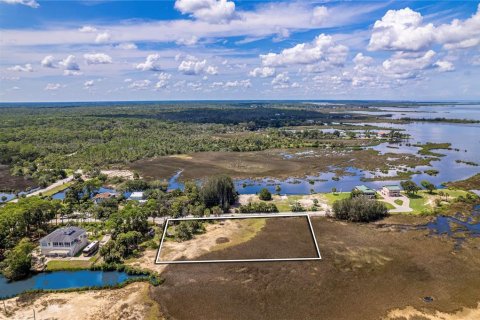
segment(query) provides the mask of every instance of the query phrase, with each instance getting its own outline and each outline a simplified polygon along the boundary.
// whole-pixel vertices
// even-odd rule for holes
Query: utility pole
[[[7,315],[7,311],[6,307],[5,300],[3,300],[4,310],[6,315]]]
[[[36,320],[35,309],[33,309],[33,314],[34,320]]]

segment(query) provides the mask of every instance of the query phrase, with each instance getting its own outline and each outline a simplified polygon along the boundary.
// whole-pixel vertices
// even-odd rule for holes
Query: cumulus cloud
[[[464,20],[455,19],[449,24],[440,25],[437,29],[435,34],[438,42],[444,44],[445,49],[463,49],[473,47],[480,45],[480,3],[477,8],[477,12],[468,19]]]
[[[178,67],[179,71],[186,75],[192,75],[205,74],[214,75],[218,73],[218,68],[212,65],[208,65],[205,59],[201,61],[196,58],[197,57],[189,56],[184,60],[182,61]]]
[[[168,73],[162,72],[163,73],[159,73],[157,77],[159,81],[155,84],[155,88],[158,89],[166,88],[167,87],[172,75]]]
[[[449,61],[443,60],[439,60],[435,62],[434,65],[440,72],[447,72],[454,71],[455,69],[454,64]]]
[[[37,8],[40,6],[37,1],[33,0],[0,0],[0,2],[1,2],[9,4],[18,4],[27,6],[33,8]]]
[[[44,89],[44,90],[49,91],[55,91],[61,88],[63,86],[59,83],[48,83]]]
[[[128,87],[132,89],[146,89],[150,86],[151,82],[151,81],[147,79],[145,80],[138,80],[131,82],[129,86]]]
[[[276,89],[282,89],[289,88],[290,86],[290,77],[288,76],[288,72],[278,73],[277,75],[271,82],[272,86]]]
[[[383,67],[388,75],[398,78],[405,79],[410,78],[414,78],[418,76],[420,71],[424,70],[430,67],[432,67],[434,58],[436,55],[435,51],[431,50],[424,53],[417,53],[399,52],[395,54],[391,57],[383,62]]]
[[[132,50],[137,49],[137,45],[134,43],[129,42],[125,43],[121,43],[115,46],[115,48],[121,49],[124,50]]]
[[[43,58],[41,62],[41,66],[47,68],[55,68],[54,61],[54,57],[50,55],[48,55]]]
[[[250,71],[249,74],[250,76],[263,78],[270,77],[275,75],[275,68],[267,67],[257,67]]]
[[[285,49],[279,53],[269,53],[265,55],[260,55],[263,65],[269,67],[276,67],[294,65],[306,65],[306,71],[321,72],[332,66],[341,66],[345,62],[348,51],[347,47],[335,43],[331,36],[321,34],[315,38],[312,42],[298,44],[291,48]]]
[[[22,66],[23,65],[16,65],[8,68],[8,70],[12,71],[21,72],[33,72],[33,68],[31,64],[30,65],[29,63]]]
[[[88,65],[97,64],[108,64],[112,63],[112,59],[109,55],[102,53],[91,53],[89,54],[84,54],[83,58],[84,56],[85,61]]]
[[[88,25],[84,26],[83,26],[77,30],[80,32],[85,33],[92,33],[97,32],[97,29],[95,27]]]
[[[136,67],[137,70],[148,71],[160,71],[161,69],[158,63],[159,58],[160,60],[160,55],[158,54],[151,54],[146,57],[146,58],[145,62],[137,64]]]
[[[105,43],[111,40],[111,36],[108,32],[98,33],[95,39],[95,43]]]
[[[75,71],[79,71],[80,69],[79,65],[76,63],[75,56],[73,55],[69,55],[69,56],[58,63],[66,70]]]
[[[420,13],[414,11],[407,7],[407,8],[399,10],[388,10],[381,20],[377,20],[374,25],[368,48],[371,50],[419,50],[427,48],[434,40],[434,27],[432,23],[423,25],[423,19]]]
[[[205,21],[211,23],[224,23],[228,22],[234,18],[235,12],[235,4],[233,1],[223,0],[176,0],[175,4],[175,8],[183,14],[188,14],[193,17],[199,20]]]
[[[421,14],[408,8],[397,10],[390,10],[383,16],[381,20],[377,20],[374,25],[368,48],[373,51],[378,50],[407,51],[417,51],[426,50],[436,43],[442,45],[447,49],[464,49],[480,45],[480,4],[476,13],[469,18],[465,20],[454,19],[450,24],[443,24],[435,27],[432,23],[425,24]]]

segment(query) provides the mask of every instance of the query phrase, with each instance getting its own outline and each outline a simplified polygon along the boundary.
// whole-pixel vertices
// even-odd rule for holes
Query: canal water
[[[53,290],[78,288],[87,287],[102,287],[111,286],[125,282],[126,280],[141,276],[135,275],[129,275],[125,272],[111,271],[100,271],[80,270],[78,271],[60,271],[39,273],[23,280],[15,281],[9,281],[4,277],[0,275],[0,298],[4,298],[17,295],[28,290],[34,290],[38,289]]]

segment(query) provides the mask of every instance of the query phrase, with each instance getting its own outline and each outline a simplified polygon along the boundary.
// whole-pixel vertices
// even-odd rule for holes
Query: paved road
[[[222,218],[240,216],[271,215],[271,216],[282,215],[303,215],[307,214],[310,216],[326,216],[326,211],[308,211],[306,212],[291,212],[269,213],[255,213],[243,214],[235,213],[223,214],[215,217]],[[58,220],[53,218],[50,222],[51,224],[62,223],[66,223],[73,222],[71,223],[88,222],[100,222],[100,220],[93,218],[87,218],[83,219],[77,218],[66,218],[62,219],[58,218]],[[149,217],[149,222],[159,224],[163,224],[166,220],[172,217],[159,217],[155,218]],[[190,215],[181,218],[194,218],[194,216]]]
[[[386,202],[393,205],[396,208],[394,209],[389,210],[390,213],[401,213],[410,212],[414,211],[410,208],[410,202],[409,198],[403,195],[402,195],[398,197],[392,197],[386,196],[382,194],[384,198],[382,201]],[[396,204],[394,200],[402,200],[404,204],[400,205]]]
[[[42,194],[51,190],[55,188],[73,180],[73,175],[64,179],[56,181],[56,182],[46,187],[47,188],[40,189],[26,195],[26,197],[36,196],[42,193]],[[18,198],[14,198],[16,199],[13,199],[9,202],[18,202]]]

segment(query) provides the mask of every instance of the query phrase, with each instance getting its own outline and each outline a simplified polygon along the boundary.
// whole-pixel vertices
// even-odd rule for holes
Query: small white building
[[[126,200],[135,201],[139,201],[141,203],[145,202],[144,197],[144,193],[142,192],[132,192],[128,199]]]
[[[51,233],[40,240],[40,245],[41,253],[46,256],[52,256],[71,257],[76,255],[79,251],[85,247],[88,243],[87,235],[85,230],[78,227],[72,226],[57,229]]]

